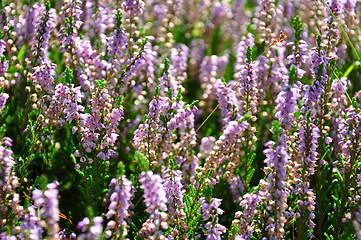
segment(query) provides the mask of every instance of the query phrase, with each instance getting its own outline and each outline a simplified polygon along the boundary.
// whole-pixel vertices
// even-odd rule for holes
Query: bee
[[[279,38],[275,38],[273,41],[272,45],[274,45],[279,42],[284,42],[287,38],[287,36],[285,32],[281,31],[280,32],[280,36]]]
[[[280,32],[280,42],[282,42],[286,40],[287,38],[287,36],[285,32],[281,31]]]

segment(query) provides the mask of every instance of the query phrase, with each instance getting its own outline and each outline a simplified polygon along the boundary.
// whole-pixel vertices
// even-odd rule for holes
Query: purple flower
[[[254,36],[250,33],[248,33],[246,38],[244,35],[238,45],[236,60],[235,67],[234,69],[236,74],[235,75],[235,79],[236,79],[238,75],[237,75],[244,67],[242,66],[246,63],[247,55],[247,47],[249,46],[252,48],[254,45]]]
[[[154,92],[157,85],[156,80],[156,69],[159,61],[157,57],[158,54],[155,50],[154,52],[151,41],[152,37],[151,36],[147,36],[148,40],[144,48],[144,52],[143,53],[144,57],[144,61],[140,64],[139,68],[145,72],[146,72],[146,75],[142,74],[141,73],[139,77],[144,80],[143,81],[147,82],[147,85],[152,96],[153,94],[154,96]]]
[[[311,59],[311,71],[313,75],[314,80],[312,86],[304,85],[304,95],[302,99],[302,102],[304,106],[301,111],[305,114],[310,109],[312,112],[312,116],[315,117],[315,116],[320,117],[319,114],[321,114],[321,108],[323,107],[325,88],[325,86],[329,78],[327,70],[327,65],[329,64],[330,58],[320,46],[312,48],[310,51]]]
[[[28,213],[24,215],[23,221],[22,221],[20,225],[21,227],[21,231],[19,234],[19,238],[23,239],[27,239],[38,240],[42,239],[42,234],[44,231],[41,224],[39,224],[40,220],[37,215],[36,208],[33,206],[29,206],[27,210]]]
[[[27,38],[31,38],[32,42],[33,41],[35,40],[34,31],[35,27],[38,27],[39,29],[39,23],[41,23],[41,17],[43,17],[46,9],[45,10],[45,6],[36,2],[30,7],[25,17],[25,20],[24,27],[22,30],[22,34],[26,40]]]
[[[3,56],[4,51],[5,53],[6,47],[6,42],[2,39],[0,39],[0,56]]]
[[[180,151],[178,149],[196,145],[195,144],[195,134],[191,131],[194,131],[194,114],[197,109],[195,106],[187,105],[181,100],[168,95],[168,93],[163,92],[164,97],[157,95],[149,104],[149,111],[145,120],[134,133],[134,146],[142,153],[149,157],[149,161],[153,164],[160,163],[165,159],[169,157],[170,155]],[[176,163],[180,164],[186,160],[183,156],[176,156]],[[177,148],[170,151],[171,147],[170,146],[178,139],[180,139]],[[179,134],[179,138],[174,136],[175,129]],[[183,154],[186,155],[186,150]]]
[[[169,84],[173,91],[173,97],[176,97],[178,92],[181,85],[187,78],[187,64],[189,49],[186,45],[182,44],[177,47],[172,48],[170,56],[169,77]]]
[[[224,131],[224,135],[226,139],[231,139],[235,138],[236,134],[240,131],[239,125],[237,121],[232,121],[228,123]]]
[[[3,55],[4,51],[5,53],[6,47],[6,42],[2,39],[0,39],[0,77],[5,76],[3,75],[7,72],[9,65],[9,60],[6,60],[2,59]],[[0,107],[1,105],[1,100],[0,102]]]
[[[167,209],[166,203],[167,201],[166,197],[166,193],[162,184],[162,180],[160,176],[149,171],[150,172],[143,172],[140,176],[139,181],[142,183],[141,188],[144,189],[144,196],[147,209],[148,212],[156,215],[159,210],[162,211],[166,211]]]
[[[130,214],[130,209],[129,209],[132,205],[131,200],[133,199],[134,195],[135,188],[131,186],[133,182],[129,181],[124,175],[116,179],[112,179],[109,185],[109,193],[111,193],[110,199],[110,203],[108,208],[109,210],[106,215],[107,219],[114,217],[115,219],[108,222],[106,234],[107,238],[112,237],[116,239],[123,236],[127,236],[127,229],[128,223],[127,225],[126,219]]]
[[[334,162],[345,179],[347,173],[352,174],[352,170],[361,150],[361,144],[359,138],[361,134],[361,128],[360,124],[361,118],[361,113],[356,109],[351,106],[344,111],[344,118],[339,119],[338,126],[338,130],[337,134],[339,139],[338,146],[340,147],[341,155],[341,159]]]
[[[240,205],[242,209],[242,210],[235,213],[235,218],[236,218],[232,223],[232,225],[236,225],[240,234],[240,235],[237,236],[241,239],[251,239],[253,235],[254,230],[255,232],[256,217],[259,212],[258,208],[258,204],[262,201],[263,196],[263,192],[256,188],[255,191],[249,194],[248,193],[243,195],[243,196],[240,200]],[[262,185],[264,181],[262,180],[261,179],[260,185]]]
[[[272,141],[267,142],[264,146],[269,147],[263,151],[267,158],[264,161],[267,166],[265,170],[268,185],[266,184],[264,188],[266,200],[267,200],[267,208],[271,215],[268,217],[266,230],[267,230],[269,235],[273,238],[282,238],[284,234],[284,227],[286,220],[285,216],[285,212],[287,207],[287,196],[289,195],[289,191],[287,188],[287,178],[286,167],[290,158],[286,146],[286,138],[285,134],[281,134],[277,144]]]
[[[56,237],[59,230],[58,222],[59,220],[58,198],[58,189],[59,183],[57,182],[52,182],[54,183],[49,183],[47,186],[48,189],[44,192],[44,198],[45,200],[43,208],[40,211],[40,215],[46,217],[47,221],[47,226],[49,237],[54,238]]]
[[[16,162],[14,161],[13,154],[12,150],[10,148],[12,140],[7,137],[0,139],[0,209],[1,207],[0,215],[0,219],[7,219],[7,221],[1,223],[2,229],[15,226],[15,222],[22,217],[23,213],[23,207],[19,204],[20,202],[19,194],[15,192],[18,185],[18,178],[17,178],[14,170]]]
[[[335,96],[333,97],[340,98],[345,95],[345,90],[347,90],[348,85],[347,87],[348,78],[346,77],[342,77],[338,80],[339,79],[334,79],[331,86],[331,89],[335,92]]]
[[[206,238],[208,240],[222,240],[221,235],[225,233],[227,229],[222,225],[218,223],[214,224],[212,223],[214,222],[207,222],[205,226],[206,230],[206,234],[205,232]],[[218,218],[217,219],[218,221]]]
[[[252,64],[247,64],[242,66],[240,71],[238,75],[239,87],[240,96],[242,96],[241,110],[241,114],[243,115],[247,113],[254,114],[257,112],[258,98],[258,92],[259,92],[257,84],[257,80],[258,78],[256,72],[258,67],[259,66],[254,64],[250,63]]]
[[[219,107],[224,118],[223,120],[224,124],[228,124],[231,121],[237,120],[241,119],[241,102],[237,97],[235,89],[234,91],[233,89],[235,85],[234,83],[230,83],[226,86],[224,86],[224,84],[219,83],[217,87],[217,91],[218,97]]]
[[[78,236],[77,239],[81,240],[92,239],[96,240],[101,238],[100,237],[102,232],[102,224],[103,220],[102,217],[98,216],[92,219],[92,221],[89,220],[89,218],[85,217],[83,220],[78,223],[77,228],[83,233]]]
[[[6,93],[0,93],[0,115],[5,106],[6,102],[6,101],[9,97],[10,96]]]
[[[168,211],[170,218],[171,222],[177,220],[177,222],[183,220],[185,217],[183,197],[183,193],[184,195],[185,191],[183,188],[183,184],[181,183],[182,179],[182,173],[179,169],[174,171],[168,169],[163,172],[163,185],[166,192],[166,196],[168,204]]]
[[[172,76],[176,77],[180,76],[184,78],[182,79],[185,80],[186,76],[185,74],[187,69],[187,64],[189,49],[186,45],[182,44],[177,47],[173,48],[172,49],[170,55],[170,63],[169,72]]]
[[[226,232],[226,228],[222,225],[218,223],[218,215],[221,215],[225,212],[219,207],[221,204],[222,199],[212,198],[208,200],[204,197],[201,197],[198,202],[201,204],[202,214],[202,216],[203,220],[207,220],[211,217],[211,221],[207,222],[205,225],[206,231],[205,235],[207,236],[206,239],[221,239],[221,234],[225,233]]]
[[[300,226],[301,229],[307,227],[311,231],[313,230],[314,224],[312,220],[314,216],[313,210],[315,209],[315,195],[312,189],[310,189],[310,177],[314,174],[316,165],[317,157],[318,138],[320,137],[319,131],[318,127],[313,124],[310,120],[305,118],[299,124],[300,126],[298,132],[299,137],[298,148],[299,157],[298,161],[297,173],[294,182],[296,186],[294,190],[301,200],[297,202],[298,208],[299,209],[295,212],[296,216],[303,225]],[[303,231],[306,229],[302,229]]]
[[[272,41],[273,42],[271,33],[272,33],[276,23],[275,19],[277,14],[277,10],[274,4],[275,0],[259,0],[259,6],[257,7],[255,16],[259,19],[257,22],[257,27],[260,33],[261,33],[259,37],[265,40],[265,43],[267,47]]]
[[[91,105],[91,113],[81,113],[85,108],[78,103],[82,101],[83,94],[80,90],[80,87],[72,88],[68,92],[66,103],[64,112],[68,121],[71,122],[73,118],[76,119],[77,125],[73,130],[74,133],[78,132],[80,136],[81,144],[86,153],[90,153],[97,148],[97,157],[103,160],[108,160],[115,151],[109,148],[113,147],[118,137],[117,130],[118,123],[123,119],[124,110],[120,107],[115,107],[110,110],[108,106],[113,106],[112,98],[106,88],[93,93],[92,92]]]
[[[164,235],[160,229],[161,226],[165,230],[168,228],[167,219],[168,218],[166,213],[167,209],[167,195],[165,191],[164,187],[162,183],[162,179],[160,176],[149,171],[150,172],[142,172],[140,176],[139,180],[142,184],[141,187],[144,191],[143,196],[145,200],[146,210],[150,215],[146,223],[143,224],[143,228],[141,230],[138,234],[142,236],[148,236],[151,234],[159,237]]]
[[[34,67],[34,71],[32,75],[33,79],[37,83],[41,85],[43,89],[47,91],[50,90],[50,86],[54,81],[53,74],[54,76],[55,72],[56,64],[54,64],[46,60],[45,60],[39,65],[41,66]]]
[[[35,17],[36,22],[35,23],[35,30],[31,28],[31,32],[32,31],[39,34],[36,37],[36,42],[32,46],[33,55],[37,56],[38,57],[37,61],[40,62],[45,60],[46,55],[45,51],[46,51],[48,46],[48,42],[50,38],[50,34],[56,24],[56,13],[55,9],[52,8],[47,11],[44,10],[46,9],[41,9],[38,5],[34,5],[34,9],[33,11],[37,12],[39,15]],[[39,16],[42,16],[40,20]]]
[[[24,238],[30,237],[32,239],[42,239],[42,234],[46,228],[48,238],[54,239],[59,238],[59,228],[58,223],[59,219],[58,198],[58,190],[57,190],[59,183],[55,181],[55,182],[47,184],[47,189],[44,191],[36,189],[32,192],[32,200],[34,201],[34,205],[29,207],[27,212],[24,217],[24,219],[21,224],[22,228],[22,232],[20,233],[19,237]]]
[[[215,138],[212,136],[208,137],[204,137],[202,138],[200,147],[200,151],[206,153],[204,154],[208,154],[212,150],[214,142],[215,142]]]
[[[276,111],[275,118],[278,118],[280,122],[282,127],[284,127],[284,129],[289,129],[293,126],[295,125],[295,119],[293,115],[297,110],[297,101],[300,96],[300,88],[301,84],[302,83],[298,82],[294,85],[295,86],[289,85],[282,91],[281,91],[277,97],[276,102]]]
[[[4,76],[4,75],[7,71],[9,67],[9,60],[6,60],[2,61],[1,58],[1,54],[0,57],[0,77]]]
[[[274,102],[275,98],[279,93],[287,84],[289,80],[288,74],[288,70],[284,63],[284,54],[286,49],[285,46],[280,43],[276,43],[277,51],[271,48],[271,49],[267,57],[264,56],[260,56],[258,61],[254,63],[253,69],[254,67],[254,72],[258,73],[258,77],[251,77],[255,80],[252,81],[257,81],[260,89],[259,92],[263,90],[263,94],[260,94],[260,100],[263,100],[265,98],[271,98]]]
[[[178,82],[177,81],[175,77],[169,74],[167,75],[164,73],[162,77],[159,78],[159,84],[160,92],[160,96],[164,97],[168,96],[168,94],[171,90],[173,93],[172,98],[175,97],[176,97],[180,83]]]
[[[121,5],[122,9],[132,15],[137,16],[141,15],[144,11],[145,3],[144,4],[143,0],[124,0]]]
[[[64,229],[60,231],[59,234],[59,238],[61,239],[74,239],[76,238],[76,234],[72,233],[69,235],[69,238],[66,236],[66,232],[65,232],[66,230]]]
[[[300,153],[304,160],[308,159],[307,165],[309,165],[307,169],[308,169],[308,176],[313,175],[314,171],[315,163],[316,165],[317,155],[318,139],[320,136],[318,127],[311,123],[304,120],[299,123],[300,124],[299,131],[299,155]]]
[[[200,67],[200,76],[199,76],[201,83],[201,87],[203,91],[201,100],[206,100],[208,105],[212,106],[212,102],[216,99],[217,95],[216,94],[218,82],[217,76],[218,64],[218,57],[214,55],[210,56],[205,56],[202,61]],[[211,109],[208,110],[211,111]]]
[[[303,40],[299,40],[299,42],[290,42],[286,45],[291,46],[292,46],[292,54],[287,57],[289,65],[291,63],[290,68],[295,67],[296,69],[296,74],[298,78],[302,78],[305,72],[304,70],[300,68],[301,63],[306,63],[306,61],[308,58],[307,52],[308,50],[307,46],[308,47],[307,43]]]
[[[123,28],[117,28],[119,29],[115,30],[114,34],[108,38],[108,54],[110,57],[108,61],[107,68],[107,73],[111,73],[110,78],[114,73],[113,74],[114,70],[116,75],[120,70],[121,65],[125,64],[124,59],[124,53],[128,48],[128,40],[126,36],[125,37],[125,32]]]
[[[225,55],[218,57],[218,71],[220,76],[223,76],[225,72],[227,65],[229,61],[229,54],[225,54]]]
[[[64,99],[66,95],[66,100],[64,100],[65,107],[64,112],[66,114],[66,118],[68,122],[72,122],[73,118],[75,119],[79,119],[80,117],[80,113],[85,110],[83,106],[79,104],[82,100],[83,94],[81,91],[80,87],[73,87],[73,85],[70,89],[68,86],[64,86],[60,83],[56,88],[60,97],[60,99]]]
[[[77,227],[80,231],[84,232],[86,231],[86,227],[88,226],[90,222],[89,218],[85,217],[83,220],[78,223]]]
[[[326,69],[328,62],[329,64],[330,59],[326,54],[324,50],[319,49],[318,47],[315,47],[310,49],[310,55],[312,68],[311,68],[314,78],[316,79],[318,75],[320,75],[323,82],[321,83],[325,84],[325,79],[327,79],[328,78],[327,73],[327,69]],[[321,72],[319,72],[319,66],[322,64]]]
[[[222,2],[216,1],[218,2],[214,2],[212,8],[212,13],[210,17],[210,23],[211,21],[213,25],[218,25],[221,21],[222,18],[232,18],[232,14],[231,7],[229,3],[225,1],[220,1]]]
[[[326,2],[333,13],[336,17],[337,18],[340,14],[343,9],[342,10],[343,4],[344,1],[336,0],[327,0]],[[330,15],[330,19],[332,19],[333,18],[331,14],[328,15]]]
[[[59,37],[61,41],[62,44],[61,51],[63,51],[72,45],[77,37],[77,31],[81,26],[83,23],[80,18],[80,17],[82,13],[81,7],[82,3],[80,0],[67,0],[67,2],[63,5],[62,10],[64,11],[65,15],[70,21],[70,22],[66,21],[65,26],[61,28]]]
[[[229,181],[230,186],[231,194],[232,192],[233,200],[239,202],[241,198],[241,195],[239,194],[243,193],[244,189],[244,185],[239,176],[232,176],[230,183]]]
[[[239,164],[239,156],[242,150],[240,146],[245,130],[250,128],[249,122],[240,120],[238,121],[232,121],[228,122],[224,129],[223,133],[215,143],[215,145],[206,160],[205,169],[213,169],[214,173],[223,170],[219,167],[226,163],[225,178],[230,182],[234,169]],[[215,184],[216,180],[213,178],[217,175],[215,173],[211,180],[211,184]]]

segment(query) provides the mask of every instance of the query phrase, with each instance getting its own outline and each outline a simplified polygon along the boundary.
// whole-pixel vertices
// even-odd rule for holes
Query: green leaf
[[[80,184],[78,186],[80,192],[83,197],[87,197],[87,192],[85,188]]]
[[[86,215],[89,219],[93,219],[93,218],[95,215],[93,208],[90,206],[89,205],[86,209]]]
[[[105,88],[105,80],[103,79],[99,80],[95,80],[96,83],[99,88],[100,90],[101,88],[101,90]]]
[[[73,153],[71,153],[70,156],[74,164],[77,164],[77,162],[75,157]]]
[[[142,153],[138,151],[135,154],[134,158],[136,163],[138,163],[141,169],[146,170],[146,171],[149,170],[149,162],[146,156]]]
[[[333,240],[334,239],[332,235],[327,235],[329,234],[325,233],[324,234],[327,240]]]
[[[167,57],[164,61],[164,72],[167,76],[169,73],[170,61]]]
[[[122,14],[120,10],[118,10],[116,14],[116,24],[118,28],[121,28],[122,22]]]
[[[18,53],[17,58],[18,60],[22,59],[22,58],[25,54],[26,45],[23,45],[19,52]]]
[[[252,58],[252,48],[249,46],[248,46],[246,51],[248,52],[246,53],[247,59],[247,63],[250,64],[251,64],[251,63],[253,59]]]
[[[8,72],[9,73],[13,73],[17,72],[15,65],[11,65],[10,67],[9,65]]]
[[[191,109],[192,108],[199,103],[199,100],[194,100],[190,105]]]
[[[351,72],[354,68],[355,66],[355,62],[353,62],[351,66],[349,66],[343,75],[343,77],[347,77]]]
[[[42,176],[38,176],[35,181],[35,184],[33,185],[39,185],[39,188],[44,191],[47,189],[48,179],[46,176],[47,175],[40,175]]]
[[[344,181],[344,179],[342,175],[337,167],[338,166],[334,166],[335,171],[336,170],[335,174],[343,183]]]
[[[252,164],[256,156],[256,153],[249,153],[248,156],[250,155],[248,162],[248,163],[249,168]]]
[[[157,88],[156,86],[154,97],[160,96],[159,95],[160,89],[158,85],[157,84]]]
[[[64,81],[66,83],[72,83],[73,78],[73,74],[71,69],[68,67],[67,67],[64,72],[63,82]]]
[[[248,171],[247,176],[247,181],[248,183],[252,181],[251,180],[255,172],[255,168],[252,168]]]
[[[187,209],[191,206],[191,202],[190,198],[188,194],[185,194],[184,197],[184,201],[186,210],[187,212]]]
[[[327,145],[325,149],[325,150],[324,154],[323,154],[321,159],[325,159],[326,156],[330,150],[330,145]]]
[[[339,206],[341,203],[340,199],[335,196],[336,195],[331,195],[332,198]]]
[[[80,170],[79,169],[75,171],[79,172],[77,173],[80,175],[83,177],[84,177],[84,173]]]
[[[119,161],[117,168],[117,177],[118,177],[125,174],[126,172],[124,163],[121,161]]]

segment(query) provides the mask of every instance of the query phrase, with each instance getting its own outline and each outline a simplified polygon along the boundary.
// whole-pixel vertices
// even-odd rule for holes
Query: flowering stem
[[[274,45],[278,42],[281,42],[285,40],[286,39],[282,38],[280,39],[276,39],[264,49],[264,50],[252,63],[256,62],[262,56]],[[216,106],[207,117],[201,124],[197,129],[194,134],[196,134],[201,128],[208,120],[219,107],[221,103],[226,99],[224,97]],[[240,82],[238,81],[233,85],[233,89],[232,90],[236,89],[239,86]]]
[[[194,197],[193,200],[192,206],[187,217],[187,224],[189,224],[189,222],[192,218],[192,214],[197,201],[197,199],[198,198]],[[200,182],[199,180],[199,185],[197,189],[195,197],[196,196],[198,196],[199,193],[201,189],[203,181],[202,182],[203,178],[202,178]]]
[[[359,144],[360,135],[361,134],[357,133],[354,139],[355,139],[352,150],[352,153],[349,166],[349,171],[345,171],[345,185],[343,189],[343,193],[340,208],[340,210],[338,214],[338,218],[337,222],[340,223],[342,219],[343,216],[347,198],[348,198],[349,194],[348,195],[349,188],[349,184],[351,179],[353,166],[356,159],[356,151],[357,147]],[[335,234],[336,240],[338,239],[338,235],[340,231],[340,224],[336,224],[336,236]]]
[[[97,159],[96,162],[96,171],[94,180],[95,184],[94,182],[95,187],[97,185],[98,175],[99,170],[100,162],[99,158],[95,158]],[[99,137],[100,135],[99,139],[102,139],[104,134],[104,128],[102,128],[102,130],[100,132]],[[103,121],[104,117],[104,111],[102,111],[102,114],[100,119],[102,119],[99,121]],[[101,152],[100,143],[98,143],[98,153],[100,153]],[[93,189],[93,193],[94,195],[94,190],[96,189]]]
[[[25,116],[29,115],[27,114],[29,107],[31,99],[31,90],[30,88],[29,94],[27,100],[27,105],[25,109],[25,112],[22,124],[21,130],[23,130],[25,126],[26,118]],[[22,136],[20,133],[19,137],[19,141],[21,144],[22,140]]]
[[[126,73],[130,70],[133,65],[135,65],[136,61],[142,57],[143,56],[144,44],[141,50],[138,54],[126,68],[127,69],[124,69],[119,78],[121,80],[125,77]],[[116,86],[116,90],[119,91],[119,81],[118,81]]]
[[[79,120],[78,118],[75,118],[78,132],[78,136],[80,144],[80,151],[81,157],[85,157],[82,149],[82,139],[80,135],[81,134],[80,129],[81,131],[80,127]],[[85,170],[86,172],[85,162],[82,163],[83,174],[84,182],[86,182],[86,175]],[[88,201],[88,204],[90,204],[90,195],[86,185],[85,183],[84,188],[86,189]]]
[[[245,165],[245,178],[244,191],[247,192],[248,186],[248,181],[247,183],[248,175],[248,157],[250,148],[249,147],[249,132],[250,131],[246,130],[246,141],[245,156],[246,160]]]
[[[23,170],[23,172],[20,178],[20,179],[24,179],[23,178],[25,174],[27,169],[30,162],[30,159],[34,149],[36,138],[38,133],[37,128],[40,122],[40,117],[39,117],[41,112],[43,100],[43,96],[44,90],[42,87],[42,89],[39,102],[40,102],[40,104],[38,108],[38,116],[37,121],[35,125],[33,138],[32,143],[31,149],[26,162],[25,166]]]
[[[340,23],[336,17],[333,12],[325,1],[326,0],[322,0],[322,1],[328,9],[330,13],[336,21],[337,22],[339,27],[347,40],[351,47],[358,61],[361,61],[361,60],[360,56],[359,56],[357,51],[351,41],[347,34]]]

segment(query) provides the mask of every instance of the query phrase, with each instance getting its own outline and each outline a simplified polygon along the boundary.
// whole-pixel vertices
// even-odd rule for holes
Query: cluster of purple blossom
[[[289,1],[259,0],[205,1],[133,0],[78,0],[14,2],[2,0],[0,7],[0,239],[130,239],[336,239],[361,238],[361,77],[360,71],[361,2],[354,0],[295,0]]]

